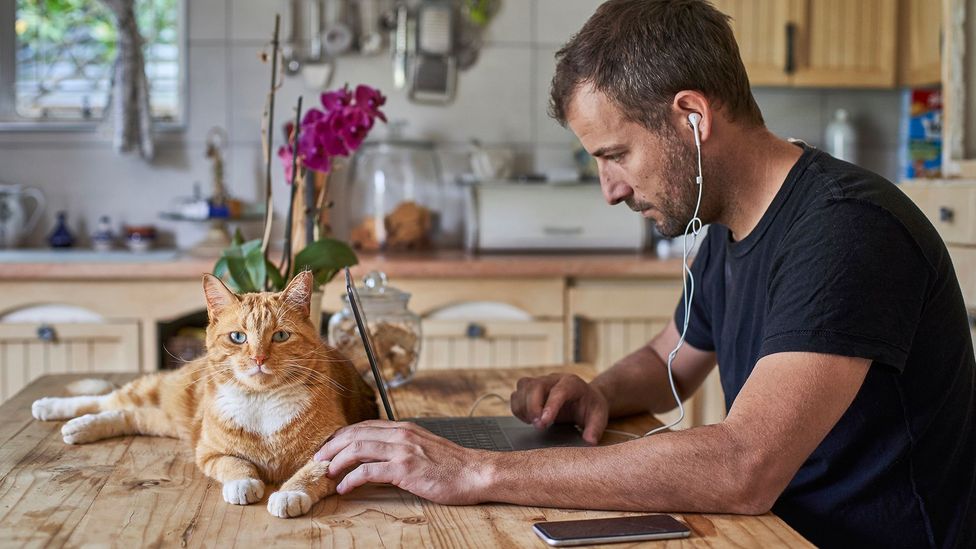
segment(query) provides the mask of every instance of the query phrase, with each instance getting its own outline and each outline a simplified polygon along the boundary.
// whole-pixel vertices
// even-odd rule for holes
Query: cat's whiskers
[[[285,365],[294,368],[298,369],[305,373],[305,374],[310,381],[316,381],[335,388],[344,396],[351,394],[351,389],[337,382],[325,373],[297,363],[291,362],[284,362]]]

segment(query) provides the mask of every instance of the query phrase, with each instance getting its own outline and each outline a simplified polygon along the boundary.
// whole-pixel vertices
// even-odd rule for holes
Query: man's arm
[[[341,429],[317,454],[316,459],[333,460],[328,474],[335,479],[351,470],[337,487],[343,494],[366,482],[388,482],[437,503],[457,504],[497,501],[528,505],[619,510],[757,513],[767,512],[802,464],[846,411],[856,395],[870,366],[870,360],[809,353],[778,353],[760,359],[725,421],[720,424],[655,435],[619,445],[594,448],[564,448],[505,453],[487,452],[461,448],[412,425],[388,422],[370,422]]]
[[[602,393],[608,402],[610,418],[644,412],[663,413],[676,407],[667,374],[667,357],[678,343],[680,336],[673,318],[665,329],[644,346],[620,360],[612,367],[593,380],[590,384]],[[686,342],[672,364],[675,385],[682,400],[687,399],[703,382],[715,365],[715,353],[696,349]]]
[[[726,420],[719,424],[651,436],[628,443],[586,450],[562,449],[490,454],[490,467],[483,495],[483,500],[559,507],[760,514],[768,511],[800,467],[849,407],[865,378],[870,360],[812,353],[781,353],[761,358],[739,394]]]
[[[577,376],[568,374],[551,374],[547,376],[520,379],[510,401],[513,415],[542,429],[556,422],[573,422],[581,428],[583,439],[592,444],[597,444],[606,426],[608,418],[649,411],[656,413],[668,411],[676,406],[668,378],[666,358],[680,338],[673,320],[667,328],[645,346],[620,361],[589,384]],[[695,391],[715,364],[714,353],[701,351],[686,343],[673,364],[675,383],[682,400]]]

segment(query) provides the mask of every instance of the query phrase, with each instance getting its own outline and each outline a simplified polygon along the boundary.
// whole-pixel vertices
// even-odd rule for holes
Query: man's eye
[[[229,337],[232,342],[238,344],[242,344],[247,340],[245,333],[237,331],[229,333]]]
[[[285,331],[276,331],[271,338],[275,342],[283,342],[288,340],[290,336],[290,333]]]

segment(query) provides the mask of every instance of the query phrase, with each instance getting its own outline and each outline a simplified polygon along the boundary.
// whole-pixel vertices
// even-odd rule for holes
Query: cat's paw
[[[117,436],[121,433],[124,421],[121,411],[109,411],[96,414],[89,414],[75,418],[65,423],[61,430],[64,442],[68,444],[83,444]]]
[[[66,399],[57,397],[44,397],[33,402],[31,409],[33,417],[38,420],[47,421],[69,419],[75,416],[71,407],[67,406]]]
[[[263,482],[257,479],[241,479],[229,481],[223,484],[222,492],[224,500],[228,503],[239,505],[246,505],[258,501],[263,497],[264,491],[264,486]]]
[[[290,518],[303,515],[311,509],[313,503],[311,498],[307,493],[300,491],[280,491],[272,494],[269,498],[267,506],[269,513],[280,518]]]

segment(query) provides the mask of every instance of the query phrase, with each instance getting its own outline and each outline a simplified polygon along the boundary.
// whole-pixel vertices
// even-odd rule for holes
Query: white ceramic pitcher
[[[42,215],[46,202],[44,195],[39,189],[22,185],[0,184],[0,248],[7,249],[16,247],[34,228]],[[27,198],[32,198],[36,202],[29,218],[24,203]]]

